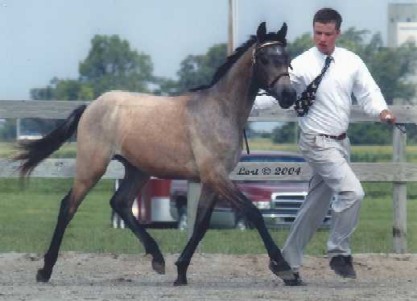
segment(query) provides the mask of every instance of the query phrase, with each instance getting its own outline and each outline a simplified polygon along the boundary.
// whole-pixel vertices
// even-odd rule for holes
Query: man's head
[[[340,27],[342,22],[342,18],[340,14],[335,10],[330,8],[322,8],[314,14],[313,23],[313,39],[315,44],[319,51],[325,54],[330,55],[333,51],[335,47],[336,41],[340,34]]]

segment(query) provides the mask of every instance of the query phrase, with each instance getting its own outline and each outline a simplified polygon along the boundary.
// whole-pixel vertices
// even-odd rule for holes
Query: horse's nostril
[[[281,107],[285,109],[289,108],[290,107],[295,103],[296,97],[296,93],[294,89],[290,88],[285,88],[281,93],[281,99],[279,102]]]
[[[295,102],[296,98],[296,93],[294,89],[285,89],[283,92],[283,96],[286,100],[292,104]]]

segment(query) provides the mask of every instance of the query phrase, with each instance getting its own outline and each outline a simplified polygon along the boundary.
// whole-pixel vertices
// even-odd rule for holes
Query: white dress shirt
[[[387,109],[387,105],[381,92],[361,58],[352,52],[343,48],[336,47],[332,55],[333,60],[325,74],[316,92],[316,99],[305,116],[299,118],[299,124],[303,133],[308,134],[316,134],[339,135],[347,131],[349,124],[352,102],[351,94],[353,94],[357,100],[359,105],[363,108],[364,112],[372,116],[377,116],[382,110]],[[322,54],[316,47],[312,47],[294,59],[291,64],[293,68],[290,72],[291,81],[299,96],[321,71],[324,65],[326,55]]]

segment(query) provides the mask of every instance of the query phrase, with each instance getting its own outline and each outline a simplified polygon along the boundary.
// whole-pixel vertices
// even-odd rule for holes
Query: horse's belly
[[[139,169],[153,176],[164,178],[195,178],[197,175],[197,168],[190,152],[185,150],[181,151],[170,148],[167,148],[162,145],[152,147],[148,140],[148,144],[143,144],[148,147],[135,147],[131,149],[125,148],[121,155],[127,159],[128,161]]]

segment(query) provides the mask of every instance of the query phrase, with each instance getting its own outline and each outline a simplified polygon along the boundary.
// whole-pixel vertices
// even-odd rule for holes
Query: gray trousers
[[[284,257],[294,271],[298,270],[302,263],[304,249],[324,219],[331,203],[332,219],[329,238],[327,244],[327,252],[330,257],[338,255],[351,255],[350,238],[357,224],[360,206],[365,194],[361,184],[349,165],[350,157],[350,143],[348,138],[339,141],[321,136],[301,134],[299,146],[304,157],[313,170],[313,176],[310,182],[309,191],[305,201],[301,207],[297,216],[291,228],[282,252]]]

